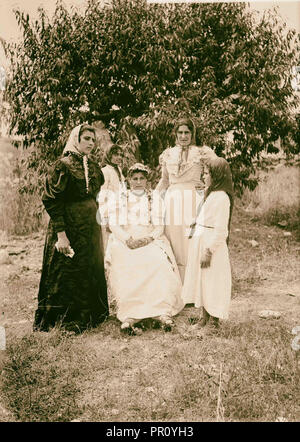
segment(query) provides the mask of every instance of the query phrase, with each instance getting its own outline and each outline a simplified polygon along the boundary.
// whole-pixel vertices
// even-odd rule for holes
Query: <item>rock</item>
[[[153,387],[149,386],[150,387],[146,387],[145,391],[146,389],[146,392],[151,393],[155,393],[155,389]]]
[[[288,293],[285,295],[295,297],[298,295],[292,293]]]
[[[28,323],[29,321],[24,319],[23,320],[12,322],[11,325],[24,324]]]
[[[119,414],[119,410],[117,409],[112,409],[111,412],[112,415],[115,416]]]
[[[2,351],[6,349],[6,332],[4,327],[2,326],[0,326],[0,351]]]
[[[240,232],[242,230],[238,228],[237,229],[236,227],[235,232]]]
[[[276,224],[281,227],[286,227],[288,225],[287,221],[281,221]]]
[[[286,237],[292,236],[292,233],[290,232],[285,232],[282,234]]]
[[[254,240],[248,240],[248,243],[251,244],[252,247],[256,247],[260,244],[256,241]]]
[[[8,411],[0,402],[0,415],[7,417],[11,417],[12,416],[10,411]]]
[[[12,264],[12,261],[7,251],[5,250],[1,250],[0,253],[0,265],[7,264]]]
[[[258,314],[259,317],[265,319],[271,318],[274,319],[279,319],[281,317],[281,313],[276,311],[268,310],[262,310],[264,311],[260,311]]]

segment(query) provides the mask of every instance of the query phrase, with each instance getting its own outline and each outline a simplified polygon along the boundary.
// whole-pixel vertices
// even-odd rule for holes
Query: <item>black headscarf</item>
[[[234,200],[234,194],[232,176],[229,164],[223,157],[218,157],[211,159],[207,160],[206,165],[208,167],[211,179],[211,184],[206,190],[204,196],[204,202],[212,191],[222,191],[226,192],[230,200],[230,212],[228,224],[228,233],[230,230],[230,226],[233,208]],[[228,243],[228,237],[227,240]]]

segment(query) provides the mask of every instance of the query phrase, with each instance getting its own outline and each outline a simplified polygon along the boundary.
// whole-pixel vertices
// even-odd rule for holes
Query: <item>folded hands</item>
[[[131,237],[126,241],[126,245],[131,249],[134,249],[142,247],[147,245],[153,241],[153,238],[151,237],[145,237],[137,239]]]

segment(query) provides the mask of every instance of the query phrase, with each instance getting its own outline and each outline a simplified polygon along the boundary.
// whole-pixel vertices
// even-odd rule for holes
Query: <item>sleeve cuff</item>
[[[65,231],[65,224],[64,219],[62,216],[57,218],[55,219],[57,220],[53,221],[53,226],[56,233],[60,232]]]

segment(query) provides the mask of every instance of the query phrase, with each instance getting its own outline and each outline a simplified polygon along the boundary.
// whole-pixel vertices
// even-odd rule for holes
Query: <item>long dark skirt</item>
[[[50,220],[45,242],[42,271],[38,296],[38,308],[35,314],[34,329],[38,330],[47,331],[58,322],[66,328],[78,332],[82,331],[89,327],[94,327],[105,320],[108,315],[107,289],[103,261],[103,251],[100,244],[101,230],[96,221],[97,206],[95,200],[89,199],[83,201],[71,203],[66,206],[65,213],[66,234],[75,253],[72,258],[66,256],[56,250],[57,235],[54,231],[52,221]]]

